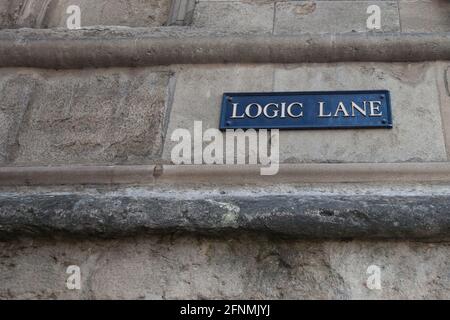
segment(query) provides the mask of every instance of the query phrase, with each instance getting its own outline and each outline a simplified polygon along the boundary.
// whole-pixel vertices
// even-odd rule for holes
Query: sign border
[[[391,107],[390,90],[355,90],[333,91],[296,91],[274,92],[225,92],[222,97],[221,110],[219,124],[219,130],[234,129],[253,129],[257,130],[262,129],[296,130],[323,130],[330,129],[328,130],[343,129],[392,129],[393,125]],[[305,126],[301,127],[290,125],[281,128],[279,125],[269,125],[257,127],[248,125],[235,126],[226,124],[226,115],[225,108],[226,108],[229,96],[260,96],[269,95],[274,96],[297,95],[315,95],[334,94],[332,95],[341,94],[361,94],[364,93],[378,93],[381,95],[385,95],[387,112],[386,120],[386,124],[360,126],[356,125],[352,126],[345,125],[345,126],[340,125],[336,126]]]

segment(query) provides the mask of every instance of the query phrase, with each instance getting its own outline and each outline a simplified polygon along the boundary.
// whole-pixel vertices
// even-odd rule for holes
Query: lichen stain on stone
[[[221,223],[225,226],[233,227],[237,228],[238,226],[238,221],[237,223],[238,215],[235,213],[229,212],[223,215]]]
[[[238,225],[238,214],[240,211],[240,207],[231,203],[225,202],[221,202],[210,199],[206,200],[211,204],[215,204],[217,205],[221,208],[226,210],[227,212],[222,215],[222,217],[221,224],[225,226],[237,227]]]
[[[313,209],[315,210],[310,210],[306,211],[306,214],[318,216],[325,217],[333,217],[339,214],[339,211],[331,209]]]
[[[310,14],[315,11],[316,7],[316,3],[312,2],[304,4],[302,4],[295,6],[293,10],[295,14],[300,15],[306,15]]]

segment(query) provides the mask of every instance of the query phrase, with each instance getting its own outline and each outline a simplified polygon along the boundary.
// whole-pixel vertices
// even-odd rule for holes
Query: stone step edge
[[[221,194],[195,191],[153,191],[127,188],[110,191],[89,188],[82,191],[61,191],[23,190],[14,192],[0,193],[0,241],[23,237],[80,237],[111,238],[152,234],[190,233],[202,235],[223,236],[246,233],[305,239],[337,239],[341,240],[360,239],[396,239],[426,241],[450,241],[450,195],[448,191],[442,194],[435,194],[433,190],[409,195],[393,192],[387,188],[385,194],[370,193],[352,194],[336,190],[331,194],[312,194],[300,191],[256,194],[246,191]]]
[[[407,33],[353,33],[331,34],[306,34],[286,36],[274,35],[232,35],[201,32],[197,30],[173,28],[140,29],[90,29],[73,31],[61,30],[25,29],[0,31],[0,67],[31,67],[59,69],[105,67],[137,67],[178,64],[245,63],[279,63],[371,61],[388,62],[404,62],[450,60],[450,33],[411,34]]]
[[[265,185],[295,183],[303,183],[390,182],[394,183],[415,182],[450,182],[450,162],[430,162],[416,163],[409,162],[405,163],[324,163],[280,164],[278,173],[274,175],[261,175],[261,165],[149,165],[73,166],[0,167],[0,186],[37,186],[60,185],[112,185],[117,184],[174,185]]]

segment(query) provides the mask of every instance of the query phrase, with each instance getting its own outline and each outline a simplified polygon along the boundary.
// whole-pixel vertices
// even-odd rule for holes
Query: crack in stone
[[[447,95],[450,96],[450,88],[449,83],[448,76],[450,69],[450,65],[444,72],[444,82]]]

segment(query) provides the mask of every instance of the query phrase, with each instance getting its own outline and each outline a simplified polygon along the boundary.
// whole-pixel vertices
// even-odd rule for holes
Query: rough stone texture
[[[425,191],[415,185],[399,191],[382,185],[382,192],[357,186],[347,193],[348,185],[333,186],[335,192],[309,187],[279,187],[227,191],[221,186],[199,190],[178,190],[168,185],[161,190],[149,188],[103,189],[85,185],[72,188],[1,189],[0,198],[0,237],[10,241],[0,243],[0,298],[126,298],[149,299],[190,298],[383,298],[450,298],[449,246],[450,222],[450,188],[432,185]],[[211,3],[199,2],[195,28],[179,29],[168,28],[141,30],[96,28],[77,32],[8,31],[0,34],[0,66],[23,66],[76,68],[107,66],[140,66],[181,63],[356,61],[360,60],[413,61],[448,59],[448,35],[388,36],[350,39],[339,35],[300,37],[218,37],[220,33],[273,33],[274,3],[256,1]],[[0,165],[147,163],[159,160],[171,96],[170,73],[146,69],[74,70],[68,71],[1,69],[0,74]],[[175,66],[177,84],[170,130],[180,127],[191,128],[194,120],[203,120],[205,127],[217,127],[221,93],[227,91],[372,89],[386,88],[392,90],[395,129],[391,131],[336,131],[284,133],[286,161],[446,161],[442,120],[448,141],[448,62],[417,64],[378,64],[361,62],[323,65],[249,65]],[[168,2],[118,1],[90,1],[82,0],[82,25],[159,26],[167,20]],[[0,3],[0,27],[65,27],[66,5],[77,4],[77,0],[52,1],[48,11],[39,10],[39,1],[27,0],[27,10],[20,11],[21,0]],[[358,8],[366,5],[358,2],[316,3],[316,9],[327,23],[336,16],[325,8],[347,8],[351,24],[334,19],[334,25],[316,25],[316,19],[305,26],[303,20],[278,12],[279,32],[332,31],[363,31],[365,19],[359,20]],[[448,7],[429,4],[400,3],[404,31],[448,31]],[[75,264],[82,267],[82,291],[68,291],[65,286],[67,266]],[[367,266],[381,266],[382,290],[370,290],[365,286]],[[348,241],[349,237],[415,239],[440,243],[359,241]],[[398,31],[392,2],[380,4],[388,14],[389,28]],[[332,242],[279,239],[279,235],[307,238],[334,238]],[[52,239],[10,239],[24,236],[46,236]],[[89,239],[59,238],[60,235],[97,237]],[[98,237],[128,236],[117,240],[99,240]],[[199,232],[198,236],[181,235],[176,231]],[[143,236],[141,234],[166,231],[166,235]],[[202,233],[215,234],[216,238],[201,237]],[[170,151],[170,144],[166,144],[165,159]]]
[[[171,0],[171,4],[170,13],[168,18],[167,25],[170,26],[178,25],[180,26],[191,25],[192,21],[193,14],[195,10],[196,0]]]
[[[8,28],[11,23],[11,19],[9,13],[9,3],[5,1],[1,1],[3,2],[0,2],[0,28]]]
[[[1,2],[0,5],[0,26],[5,26],[9,24],[9,20],[8,11],[9,3],[5,2]]]
[[[443,74],[444,69],[435,63],[402,64],[366,63],[348,63],[344,64],[314,64],[258,67],[212,66],[184,67],[177,72],[177,87],[163,157],[165,161],[170,161],[171,150],[177,142],[171,142],[170,137],[176,128],[186,128],[193,134],[194,121],[203,121],[203,129],[218,128],[221,98],[224,92],[243,91],[294,91],[387,89],[391,91],[391,99],[394,125],[394,129],[324,130],[280,131],[280,161],[285,162],[368,162],[443,161],[447,159],[440,112],[440,100],[435,78],[439,74]],[[275,86],[271,84],[273,70],[275,70]]]
[[[0,17],[0,28],[4,27],[15,28],[23,27],[38,28],[48,28],[61,27],[66,28],[66,21],[69,16],[66,12],[67,8],[71,5],[78,5],[81,10],[81,27],[89,26],[106,25],[138,27],[147,27],[160,26],[165,24],[167,20],[169,12],[170,4],[170,0],[98,0],[94,1],[90,0],[2,0],[3,4],[0,4],[3,13]]]
[[[273,27],[274,4],[265,2],[199,2],[196,6],[193,19],[193,27],[203,28],[211,30],[219,30],[227,32],[262,33],[272,33]]]
[[[436,76],[437,80],[436,82],[438,90],[440,95],[441,115],[443,122],[445,137],[446,147],[448,159],[450,160],[450,62],[438,62],[436,65]]]
[[[393,1],[373,1],[369,2],[361,1],[289,1],[276,3],[276,9],[274,33],[279,34],[314,33],[337,32],[368,32],[366,22],[368,15],[366,12],[368,6],[372,4],[378,5],[381,10],[381,29],[373,31],[390,32],[395,32],[400,31],[400,27],[397,2]]]
[[[170,162],[170,152],[176,143],[169,140],[176,128],[186,128],[192,132],[194,121],[203,121],[203,129],[218,127],[221,96],[226,91],[250,91],[381,89],[391,89],[394,120],[394,130],[362,130],[282,131],[280,137],[281,158],[283,162],[356,162],[443,161],[447,159],[439,106],[445,109],[447,93],[444,76],[448,65],[444,62],[437,63],[401,64],[360,63],[307,65],[276,66],[274,90],[272,84],[274,65],[232,65],[176,66],[172,68],[176,75],[176,87],[163,158],[166,163]],[[165,72],[154,72],[149,69],[134,70],[48,71],[4,69],[0,72],[2,93],[0,119],[1,127],[0,159],[3,164],[21,165],[58,164],[144,164],[159,159],[166,114],[169,74]]]
[[[450,299],[450,284],[449,263],[450,247],[449,243],[390,242],[308,242],[271,239],[264,237],[247,237],[209,238],[168,235],[145,238],[131,238],[126,241],[117,240],[101,241],[83,240],[75,241],[62,239],[55,241],[25,239],[17,242],[0,243],[0,299],[204,299],[429,299]],[[65,285],[67,277],[66,270],[69,265],[80,265],[82,283],[81,290],[68,290]],[[367,269],[371,264],[381,268],[381,290],[369,290],[366,284],[368,276]]]
[[[388,162],[411,161],[447,161],[441,120],[439,95],[436,85],[436,72],[442,75],[444,71],[441,66],[437,72],[435,63],[402,64],[349,63],[321,65],[315,64],[293,65],[275,69],[275,91],[361,90],[378,89],[390,89],[394,129],[354,130],[326,130],[284,131],[280,132],[280,156],[282,161],[289,162]]]
[[[450,32],[450,2],[447,0],[400,0],[399,4],[402,32]]]
[[[348,32],[353,31],[366,32],[367,5],[378,4],[382,11],[382,31],[400,31],[399,12],[403,32],[450,32],[450,6],[447,0],[399,0],[400,11],[394,1],[282,1],[262,0],[228,1],[202,0],[196,5],[194,26],[208,29],[217,29],[226,32],[271,32],[274,28],[274,13],[276,14],[275,29],[276,33],[321,32]],[[66,10],[69,5],[79,5],[82,11],[82,27],[101,26],[155,27],[165,25],[169,16],[170,0],[103,0],[99,1],[83,0],[4,0],[0,5],[0,28],[17,28],[21,27],[44,28],[66,27],[67,14]]]
[[[28,69],[0,69],[0,161],[3,165],[70,164],[92,164],[99,163],[110,164],[148,162],[158,158],[162,150],[162,145],[170,74],[166,72],[154,72],[149,69],[132,70],[128,69],[48,71]]]
[[[200,187],[177,190],[172,184],[161,188],[87,188],[79,190],[69,189],[63,191],[31,189],[14,192],[5,190],[0,194],[0,239],[9,239],[27,235],[50,237],[58,235],[105,237],[127,236],[139,234],[169,233],[174,231],[193,232],[200,234],[235,234],[250,233],[267,234],[306,239],[403,239],[450,240],[450,191],[449,187],[430,186],[427,191],[413,184],[392,190],[388,187],[364,189],[364,185],[357,185],[348,192],[345,185],[336,185],[327,191],[308,186],[287,188],[281,186],[260,188],[256,187],[228,189],[219,186],[196,191]]]
[[[189,130],[193,135],[194,121],[202,121],[203,130],[210,128],[218,128],[222,95],[224,92],[245,91],[271,91],[272,87],[273,67],[269,65],[264,66],[248,65],[244,66],[234,65],[211,65],[198,67],[182,66],[176,71],[176,87],[163,155],[163,159],[167,162],[171,162],[171,150],[179,141],[171,142],[171,136],[176,129],[183,128]]]
[[[208,32],[201,28],[170,27],[152,28],[98,28],[77,30],[31,29],[7,30],[0,31],[0,67],[32,67],[58,69],[64,69],[102,67],[131,67],[178,64],[247,63],[285,63],[369,61],[400,62],[450,60],[450,33],[409,34],[397,33],[349,33],[327,34],[301,34],[284,36],[239,34],[216,30]]]
[[[18,17],[20,13],[22,7],[25,0],[4,0],[0,2],[0,29],[5,28],[10,28],[14,27],[16,20]]]

